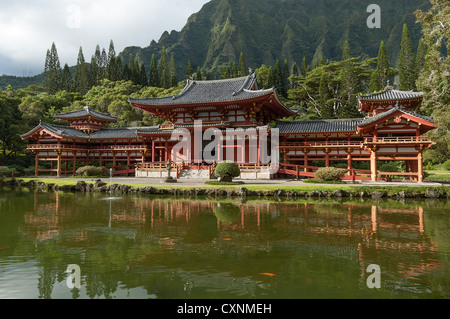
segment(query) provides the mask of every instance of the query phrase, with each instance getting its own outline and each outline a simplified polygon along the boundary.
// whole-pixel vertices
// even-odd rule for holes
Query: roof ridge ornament
[[[385,87],[385,91],[391,91],[395,88],[394,87],[390,85],[390,81],[388,78],[387,82],[387,86]]]

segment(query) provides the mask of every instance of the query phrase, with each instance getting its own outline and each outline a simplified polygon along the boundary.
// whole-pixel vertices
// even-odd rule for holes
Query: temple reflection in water
[[[83,291],[72,290],[72,298],[86,297],[90,298],[113,297],[119,290],[142,289],[152,298],[185,298],[189,292],[208,298],[213,296],[234,297],[285,297],[282,290],[303,296],[301,290],[312,290],[311,296],[331,290],[331,298],[337,286],[349,290],[349,297],[361,295],[367,275],[366,270],[369,264],[378,264],[382,267],[385,287],[395,289],[401,281],[408,291],[425,293],[432,289],[433,281],[415,287],[417,280],[427,280],[429,275],[446,267],[438,251],[442,245],[432,232],[427,232],[427,209],[435,207],[425,202],[393,203],[364,201],[339,202],[335,201],[271,202],[239,202],[225,198],[219,201],[208,199],[153,199],[149,197],[127,196],[117,200],[104,200],[101,194],[68,194],[58,193],[42,194],[34,193],[29,203],[24,205],[24,219],[18,223],[18,245],[14,248],[16,256],[27,253],[37,261],[39,298],[52,298],[57,285],[61,288],[67,275],[65,271],[68,264],[80,264],[83,275]],[[437,202],[437,208],[446,211],[442,202]],[[286,288],[289,282],[296,284],[297,288]]]

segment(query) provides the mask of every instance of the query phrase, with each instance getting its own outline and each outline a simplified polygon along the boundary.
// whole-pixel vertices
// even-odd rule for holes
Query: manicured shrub
[[[108,176],[108,172],[107,168],[103,167],[87,166],[83,166],[85,167],[81,167],[76,170],[76,175],[79,176]]]
[[[236,163],[232,162],[221,162],[216,166],[215,171],[214,173],[216,177],[218,177],[219,181],[227,182],[231,182],[233,178],[240,176],[241,172],[239,167]]]
[[[314,174],[315,178],[319,180],[326,181],[338,181],[347,173],[347,169],[338,169],[331,167],[327,167],[325,168],[321,168],[317,170]]]

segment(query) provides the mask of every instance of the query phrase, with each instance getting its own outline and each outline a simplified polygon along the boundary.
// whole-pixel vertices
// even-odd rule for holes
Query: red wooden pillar
[[[152,139],[152,163],[156,162],[155,161],[155,141],[156,140]]]
[[[58,154],[57,161],[57,177],[60,177],[61,175],[61,152],[60,150],[56,153]]]
[[[39,152],[36,152],[35,163],[35,176],[37,177],[39,173]]]
[[[376,152],[375,150],[371,150],[370,165],[371,173],[371,177],[372,181],[377,181],[377,159]]]
[[[417,161],[418,169],[418,182],[421,183],[424,181],[423,160],[423,156],[421,150],[418,155]]]

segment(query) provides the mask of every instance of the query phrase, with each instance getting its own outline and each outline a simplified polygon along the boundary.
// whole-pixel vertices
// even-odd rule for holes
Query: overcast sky
[[[115,48],[117,53],[121,52],[126,46],[148,46],[152,40],[158,41],[164,31],[181,30],[190,15],[199,11],[208,0],[59,0],[0,0],[0,74],[23,76],[37,75],[43,71],[46,53],[54,41],[62,67],[66,62],[70,66],[75,65],[80,46],[82,46],[86,61],[91,59],[97,45],[108,50],[110,40],[114,41]]]

